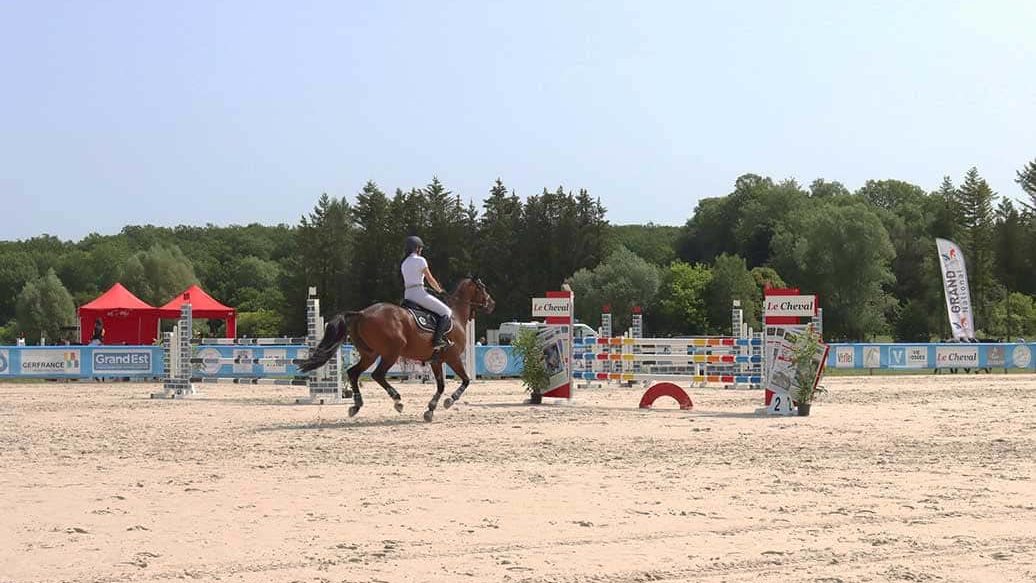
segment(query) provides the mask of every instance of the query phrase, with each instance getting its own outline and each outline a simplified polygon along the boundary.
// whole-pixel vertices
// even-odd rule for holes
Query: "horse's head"
[[[495,302],[491,296],[485,284],[476,276],[465,278],[458,286],[457,294],[461,299],[473,307],[480,308],[487,313],[491,313],[495,308]]]

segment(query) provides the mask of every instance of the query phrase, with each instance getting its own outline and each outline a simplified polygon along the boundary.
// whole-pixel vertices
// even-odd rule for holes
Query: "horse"
[[[399,305],[381,302],[371,305],[360,311],[348,311],[336,316],[326,324],[324,334],[319,344],[299,366],[299,371],[308,372],[325,364],[347,337],[351,338],[361,359],[347,371],[354,402],[347,411],[350,417],[356,416],[363,404],[358,382],[360,377],[380,356],[380,361],[371,376],[389,395],[397,412],[403,412],[403,403],[397,390],[387,382],[386,373],[401,358],[429,362],[436,381],[436,389],[423,416],[425,421],[431,422],[445,387],[442,365],[447,364],[461,380],[460,386],[442,403],[447,410],[460,399],[470,382],[461,357],[466,344],[466,328],[475,308],[491,313],[495,307],[495,302],[482,281],[476,277],[461,279],[446,301],[453,313],[453,327],[445,336],[453,344],[437,353],[432,348],[432,333],[421,330],[410,312]]]

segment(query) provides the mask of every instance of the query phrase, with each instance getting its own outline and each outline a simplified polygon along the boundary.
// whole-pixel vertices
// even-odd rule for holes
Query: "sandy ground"
[[[699,581],[815,582],[886,581],[1036,581],[1036,376],[962,376],[828,379],[829,393],[808,418],[764,418],[751,414],[761,398],[756,390],[693,389],[694,411],[636,409],[641,389],[584,389],[571,404],[525,407],[518,382],[475,383],[462,402],[427,425],[420,417],[430,386],[400,384],[407,410],[399,416],[379,387],[365,384],[366,408],[348,420],[344,406],[293,406],[299,388],[206,385],[204,397],[186,401],[147,400],[150,386],[136,384],[0,384],[0,582],[78,581],[413,582],[463,581],[560,582]]]

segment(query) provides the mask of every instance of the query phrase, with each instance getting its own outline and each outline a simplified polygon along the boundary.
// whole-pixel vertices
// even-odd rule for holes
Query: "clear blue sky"
[[[959,180],[973,164],[1000,194],[1019,197],[1014,173],[1036,155],[1036,1],[1018,1],[558,2],[226,2],[0,1],[0,201],[6,215],[0,239],[18,239],[45,233],[76,239],[90,232],[115,233],[126,224],[295,223],[322,192],[351,197],[371,178],[387,191],[424,185],[435,174],[453,191],[479,203],[497,176],[524,197],[561,184],[601,196],[613,223],[683,224],[701,197],[727,194],[738,175],[751,172],[808,183],[819,176],[857,189],[866,179],[899,178],[935,190],[944,174]]]

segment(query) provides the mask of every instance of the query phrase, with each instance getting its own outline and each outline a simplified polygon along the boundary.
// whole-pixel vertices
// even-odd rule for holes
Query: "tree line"
[[[924,341],[949,336],[934,238],[947,238],[961,245],[967,260],[977,327],[986,337],[1036,336],[1036,174],[1036,159],[1018,171],[1017,182],[1029,200],[1018,204],[997,195],[974,167],[957,182],[947,177],[935,192],[899,180],[871,180],[852,193],[839,182],[817,179],[808,186],[747,173],[736,180],[729,195],[701,200],[683,226],[610,225],[601,202],[585,190],[548,189],[523,199],[497,179],[480,207],[465,201],[435,178],[425,186],[387,193],[370,181],[352,198],[323,195],[295,224],[231,226],[128,226],[116,235],[92,234],[75,243],[44,235],[22,241],[0,242],[0,324],[0,342],[11,342],[15,336],[59,338],[74,324],[74,310],[118,281],[151,305],[161,305],[193,282],[239,312],[239,331],[251,335],[300,334],[304,329],[306,288],[317,286],[325,313],[359,308],[375,301],[398,301],[403,291],[398,269],[404,236],[418,233],[428,245],[425,254],[435,274],[448,286],[470,273],[484,279],[497,301],[497,312],[479,320],[479,334],[505,320],[528,320],[530,299],[567,282],[576,293],[577,318],[597,327],[602,305],[611,305],[619,332],[628,324],[631,307],[642,307],[648,332],[672,336],[728,331],[732,298],[742,301],[748,323],[758,326],[762,289],[792,285],[821,298],[827,339]]]

